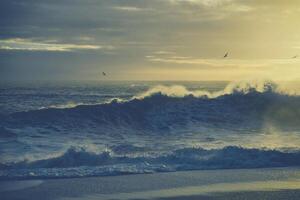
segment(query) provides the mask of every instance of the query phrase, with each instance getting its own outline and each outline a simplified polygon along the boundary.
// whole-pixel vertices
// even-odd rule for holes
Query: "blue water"
[[[0,89],[0,178],[4,179],[45,177],[43,178],[125,174],[132,173],[149,173],[161,171],[170,171],[200,169],[242,168],[300,166],[300,96],[280,87],[278,83],[264,81],[235,83],[219,82],[68,82],[2,83]],[[299,88],[300,83],[292,83],[293,88]]]

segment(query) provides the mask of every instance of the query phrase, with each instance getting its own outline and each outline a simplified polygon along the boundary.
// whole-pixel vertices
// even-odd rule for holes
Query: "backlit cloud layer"
[[[29,39],[25,39],[16,38],[12,39],[0,40],[0,49],[5,50],[15,50],[42,51],[68,51],[83,50],[87,50],[108,49],[113,49],[113,47],[111,46],[100,46],[96,45],[80,44],[68,44],[50,43],[49,41],[41,42],[35,42]]]
[[[28,0],[0,0],[0,78],[4,80],[31,80],[36,78],[49,80],[64,79],[76,79],[94,80],[99,78],[97,74],[103,71],[108,71],[112,80],[155,80],[159,79],[184,80],[229,80],[255,76],[259,76],[277,79],[300,79],[299,58],[294,56],[299,55],[300,33],[299,19],[300,15],[300,1],[296,0],[285,1],[279,0],[141,0],[46,0],[42,1]],[[223,60],[223,55],[229,51],[229,57]]]

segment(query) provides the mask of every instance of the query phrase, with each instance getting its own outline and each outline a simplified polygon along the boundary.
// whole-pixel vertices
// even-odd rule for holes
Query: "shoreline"
[[[299,169],[300,171],[300,166],[291,166],[287,167],[273,167],[243,168],[223,168],[217,169],[219,168],[213,169],[191,169],[187,170],[169,171],[148,172],[142,173],[130,173],[125,172],[122,174],[109,174],[97,175],[77,176],[68,176],[48,177],[38,177],[40,176],[27,178],[28,177],[10,178],[6,179],[2,177],[0,177],[0,184],[1,182],[12,181],[20,181],[41,180],[51,180],[68,179],[87,178],[108,177],[129,176],[142,175],[163,174],[167,173],[169,174],[173,173],[188,172],[205,172],[216,171],[223,170],[221,171],[242,170],[274,170],[295,169]]]
[[[272,195],[281,191],[289,195],[296,194],[300,194],[300,168],[265,168],[261,169],[238,169],[216,170],[208,170],[169,172],[149,174],[140,174],[115,176],[93,177],[59,179],[0,181],[0,188],[6,187],[6,190],[1,189],[0,194],[2,200],[27,199],[41,199],[45,200],[66,199],[70,200],[85,199],[102,199],[104,200],[113,199],[186,199],[219,198],[221,199],[226,196],[235,194],[239,196],[249,194],[250,197],[253,193],[264,192],[260,195]],[[243,199],[252,199],[246,197]]]
[[[168,174],[184,172],[205,172],[216,171],[223,170],[221,171],[244,170],[274,170],[295,169],[299,169],[300,171],[300,167],[296,166],[290,166],[288,167],[276,167],[246,168],[225,168],[217,169],[219,168],[213,169],[191,169],[187,170],[169,171],[148,172],[142,173],[127,172],[115,174],[92,175],[82,176],[67,176],[47,177],[42,177],[38,176],[34,177],[27,178],[29,177],[8,178],[6,179],[2,177],[0,177],[0,184],[1,182],[14,181],[20,181],[49,180],[71,179],[85,178],[89,178],[110,177],[116,177],[142,175],[164,174],[166,173]]]

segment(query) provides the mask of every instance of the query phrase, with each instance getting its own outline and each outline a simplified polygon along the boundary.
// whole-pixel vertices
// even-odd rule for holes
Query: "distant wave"
[[[148,130],[158,132],[166,132],[172,129],[182,129],[192,124],[211,124],[223,126],[227,125],[240,127],[244,126],[256,128],[260,128],[266,122],[273,122],[278,125],[291,128],[300,126],[300,96],[296,95],[287,94],[279,90],[275,83],[269,82],[247,83],[230,84],[222,91],[210,93],[203,91],[189,91],[181,86],[160,86],[153,88],[146,92],[129,100],[114,100],[108,103],[93,105],[80,105],[70,108],[50,108],[46,109],[15,113],[8,116],[4,116],[0,123],[4,127],[14,127],[34,126],[52,128],[63,127],[70,130],[79,128],[81,129],[95,127],[98,132],[111,130],[109,129],[127,128],[135,130]]]
[[[11,163],[1,164],[0,173],[0,179],[38,177],[70,177],[83,176],[106,175],[111,175],[137,173],[145,173],[167,171],[213,169],[257,168],[270,167],[283,167],[300,166],[300,152],[283,152],[274,150],[254,149],[249,149],[233,146],[230,146],[220,149],[185,148],[155,156],[148,155],[140,156],[115,156],[113,152],[106,151],[101,153],[90,152],[82,148],[69,148],[66,152],[59,156],[42,160],[30,161],[26,161],[15,163]]]

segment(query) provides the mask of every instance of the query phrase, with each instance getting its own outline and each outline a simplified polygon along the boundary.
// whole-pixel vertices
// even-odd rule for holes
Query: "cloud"
[[[278,68],[280,76],[283,70],[288,71],[286,76],[295,76],[300,77],[298,65],[299,59],[266,60],[274,58],[290,58],[295,55],[299,54],[299,29],[296,25],[299,18],[299,0],[291,0],[287,3],[281,0],[139,0],[115,0],[111,1],[103,0],[45,0],[41,1],[29,0],[0,0],[0,63],[1,69],[0,78],[10,77],[15,80],[24,76],[24,63],[31,63],[26,68],[41,74],[48,70],[45,76],[67,76],[71,79],[82,78],[90,79],[94,72],[100,68],[104,71],[112,71],[116,73],[132,71],[149,67],[149,71],[158,71],[162,66],[168,79],[169,71],[181,71],[177,77],[181,76],[183,70],[198,71],[212,71],[211,75],[206,74],[202,77],[213,76],[213,72],[220,72],[220,77],[226,69],[229,74],[245,70],[261,71],[263,64],[270,68]],[[223,53],[228,50],[232,56],[225,60],[221,58]],[[120,78],[131,79],[130,73],[126,76]],[[61,52],[83,52],[78,54]],[[160,76],[154,73],[152,79]],[[194,76],[193,71],[186,74]],[[34,78],[30,72],[27,76]],[[214,57],[217,53],[221,57]]]
[[[274,66],[290,64],[300,64],[300,59],[260,59],[256,60],[242,59],[222,59],[224,58],[217,59],[213,59],[195,58],[184,56],[175,56],[161,57],[153,55],[149,55],[151,56],[146,56],[146,59],[151,62],[160,63],[165,63],[181,65],[191,65],[202,66],[211,67],[224,68],[229,67],[229,68],[233,67],[242,68],[240,67],[259,68],[272,67]]]
[[[177,4],[191,4],[203,6],[208,7],[214,7],[224,5],[224,4],[232,2],[234,0],[169,0],[170,3]]]
[[[141,11],[145,10],[145,9],[137,7],[129,6],[114,6],[116,7],[111,7],[115,10],[123,11],[134,12]]]
[[[222,9],[225,11],[234,12],[249,12],[253,10],[254,10],[254,8],[248,5],[238,4],[231,4],[226,6]]]
[[[154,53],[154,54],[161,55],[176,54],[174,52],[168,51],[157,51],[155,52]]]
[[[51,43],[54,41],[39,41],[37,42],[30,39],[14,38],[12,39],[8,39],[0,40],[0,49],[5,50],[13,50],[34,51],[55,51],[62,52],[80,50],[93,50],[106,49],[111,50],[115,47],[111,46],[102,46],[98,45],[82,44],[69,44]]]

